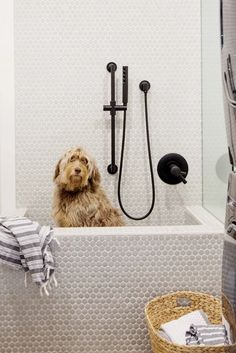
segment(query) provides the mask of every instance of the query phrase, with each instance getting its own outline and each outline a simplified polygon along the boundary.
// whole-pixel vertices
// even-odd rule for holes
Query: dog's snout
[[[75,174],[80,174],[81,173],[81,169],[77,167],[77,168],[74,169]]]

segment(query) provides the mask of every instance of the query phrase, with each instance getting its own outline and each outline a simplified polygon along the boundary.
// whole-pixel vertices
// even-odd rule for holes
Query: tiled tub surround
[[[214,218],[200,208],[194,208],[192,217],[198,225],[159,227],[86,228],[56,228],[55,233],[62,247],[56,253],[58,287],[49,298],[40,298],[38,289],[31,283],[27,289],[24,288],[24,277],[23,273],[0,266],[0,341],[1,353],[115,353],[149,353],[150,349],[144,315],[144,306],[152,297],[172,291],[183,290],[193,290],[209,292],[220,296],[221,290],[222,255],[223,249],[223,232]]]
[[[223,262],[223,291],[228,298],[229,298],[231,303],[234,308],[235,313],[236,315],[236,240],[233,239],[227,235],[225,237],[224,249]]]
[[[183,205],[201,205],[202,186],[201,119],[201,21],[200,0],[128,0],[109,1],[105,0],[55,0],[45,1],[15,0],[16,139],[16,165],[17,207],[28,207],[30,217],[42,223],[50,222],[54,167],[63,152],[72,146],[83,145],[95,158],[102,174],[103,184],[110,198],[117,204],[117,176],[107,175],[107,166],[110,162],[110,118],[108,113],[102,110],[103,105],[110,102],[110,76],[106,69],[107,62],[114,61],[118,64],[117,77],[117,102],[121,103],[121,65],[129,65],[129,101],[127,117],[127,138],[125,154],[122,193],[125,208],[133,215],[139,216],[147,212],[151,202],[151,191],[145,135],[145,126],[143,96],[138,87],[141,80],[148,79],[151,83],[151,89],[148,97],[150,133],[153,161],[155,170],[158,161],[164,154],[174,152],[182,154],[189,163],[188,185],[169,186],[160,181],[155,171],[157,202],[151,217],[137,224],[126,219],[129,224],[138,225],[153,225],[182,224]],[[117,117],[117,162],[120,154],[123,115],[119,113]]]

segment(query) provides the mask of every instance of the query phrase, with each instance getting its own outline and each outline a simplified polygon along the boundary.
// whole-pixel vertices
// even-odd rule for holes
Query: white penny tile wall
[[[62,247],[56,254],[58,288],[48,297],[41,298],[35,284],[30,283],[28,288],[24,288],[24,273],[0,266],[0,339],[1,353],[151,353],[145,319],[144,308],[147,302],[158,295],[181,290],[203,291],[220,296],[221,286],[223,239],[221,234],[208,233],[198,234],[193,230],[179,234],[167,234],[164,226],[161,233],[154,235],[146,234],[138,235],[134,232],[124,235],[97,235],[95,230],[88,235],[72,235],[65,231],[58,238]]]
[[[151,202],[150,183],[145,134],[145,127],[143,97],[138,87],[141,80],[148,79],[151,83],[151,89],[148,98],[149,104],[151,139],[156,181],[157,202],[152,217],[142,224],[175,224],[184,223],[183,205],[200,204],[202,187],[201,169],[201,55],[200,0],[119,0],[115,1],[105,0],[49,0],[15,0],[15,54],[16,76],[16,149],[17,207],[28,207],[30,217],[44,223],[51,223],[51,204],[53,185],[52,178],[55,164],[63,152],[72,146],[83,145],[96,159],[102,174],[104,187],[117,206],[117,176],[108,175],[106,169],[110,161],[110,117],[101,107],[110,101],[110,76],[106,70],[106,64],[110,61],[115,61],[118,65],[117,76],[117,101],[121,102],[121,65],[129,65],[129,103],[127,121],[127,135],[122,192],[124,204],[128,211],[137,217],[146,212]],[[189,161],[188,185],[169,186],[162,183],[158,178],[156,172],[156,164],[163,155],[170,152],[181,153]],[[122,128],[122,116],[120,112],[117,116],[117,159],[119,159]]]

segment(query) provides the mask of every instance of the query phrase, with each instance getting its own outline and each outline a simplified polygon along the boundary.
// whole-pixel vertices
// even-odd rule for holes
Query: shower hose
[[[121,198],[121,188],[122,172],[123,168],[124,150],[125,146],[126,124],[126,111],[124,111],[123,122],[123,132],[122,141],[121,154],[119,171],[118,184],[118,199],[120,207],[123,213],[129,218],[137,221],[142,220],[146,218],[150,215],[153,210],[155,203],[155,188],[154,177],[152,161],[151,152],[150,142],[149,131],[148,115],[147,100],[147,92],[144,92],[145,110],[146,132],[147,145],[148,149],[148,154],[150,173],[151,179],[152,195],[152,199],[151,206],[149,210],[144,216],[140,217],[134,217],[127,213],[127,212],[124,208]]]

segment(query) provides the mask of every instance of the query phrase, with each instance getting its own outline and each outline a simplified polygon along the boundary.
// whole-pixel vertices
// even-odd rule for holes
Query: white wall
[[[6,1],[0,1],[0,213],[5,214],[12,214],[15,210],[15,107],[14,64],[14,19],[13,0]]]
[[[140,80],[149,79],[152,86],[149,97],[151,138],[155,171],[158,160],[166,153],[176,152],[184,155],[189,163],[189,171],[188,184],[175,187],[165,185],[156,177],[157,204],[152,217],[148,220],[148,224],[162,224],[183,222],[183,204],[200,204],[202,191],[201,166],[201,54],[200,0],[157,0],[148,2],[141,0],[119,0],[115,2],[90,0],[77,2],[72,0],[52,0],[48,2],[43,1],[15,0],[15,37],[16,79],[16,148],[17,206],[27,206],[30,216],[44,222],[50,222],[52,190],[53,186],[52,177],[55,163],[64,151],[74,145],[83,145],[96,159],[103,176],[103,183],[110,197],[116,202],[116,192],[117,178],[107,174],[106,169],[110,161],[110,121],[109,114],[102,111],[102,105],[110,100],[110,77],[106,70],[106,64],[112,60],[118,63],[118,102],[121,97],[121,65],[128,65],[130,77],[129,93],[128,130],[123,190],[125,207],[133,214],[142,215],[148,208],[151,200],[145,137],[143,97],[138,87]],[[120,146],[122,116],[118,115],[117,122],[118,146]]]

